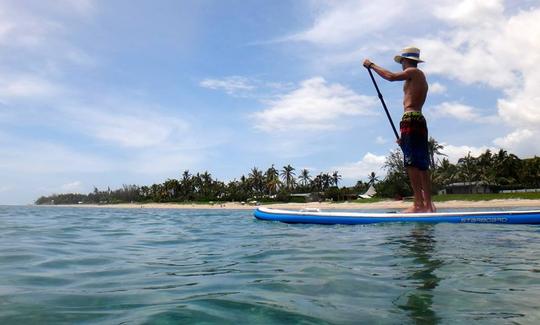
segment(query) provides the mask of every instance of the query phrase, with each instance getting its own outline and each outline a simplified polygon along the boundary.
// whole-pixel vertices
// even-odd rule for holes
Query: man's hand
[[[402,143],[401,137],[400,139],[399,137],[396,141],[396,143],[399,144],[397,145],[401,147]]]
[[[363,66],[367,68],[370,68],[374,63],[368,59],[365,59],[363,63]]]

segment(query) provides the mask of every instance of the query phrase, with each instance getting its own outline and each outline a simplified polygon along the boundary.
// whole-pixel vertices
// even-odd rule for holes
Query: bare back
[[[428,85],[424,74],[421,70],[417,68],[409,67],[404,71],[408,77],[405,81],[404,88],[403,86],[404,94],[404,98],[403,103],[405,112],[412,111],[417,111],[421,112],[424,103],[426,99],[428,89]]]

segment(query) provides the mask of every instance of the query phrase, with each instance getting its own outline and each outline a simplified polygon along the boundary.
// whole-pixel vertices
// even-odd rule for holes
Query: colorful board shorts
[[[405,167],[414,167],[424,171],[429,169],[430,163],[428,145],[428,131],[426,121],[421,112],[405,112],[400,123],[401,141],[401,146],[404,156],[404,163]]]

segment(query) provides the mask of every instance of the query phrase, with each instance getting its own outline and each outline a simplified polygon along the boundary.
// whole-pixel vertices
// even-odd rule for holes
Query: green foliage
[[[289,194],[290,194],[285,188],[281,188],[283,189],[280,189],[278,193],[277,192],[276,200],[280,202],[288,202],[292,199],[291,198]]]
[[[42,196],[36,200],[36,204],[46,205],[59,204],[76,204],[80,202],[87,203],[87,195],[81,194],[67,193],[69,194],[54,194],[48,197]]]
[[[323,194],[321,199],[331,199],[335,201],[350,200],[358,194],[364,193],[373,184],[379,198],[400,198],[412,195],[407,174],[403,167],[403,157],[400,150],[395,150],[389,154],[384,164],[387,174],[382,180],[373,172],[366,176],[367,182],[359,181],[352,187],[338,187],[341,177],[338,171],[330,173],[321,173],[313,177],[307,169],[301,169],[297,178],[295,168],[287,164],[280,172],[273,165],[264,172],[256,167],[252,168],[247,177],[244,175],[227,183],[215,179],[208,171],[192,174],[187,169],[176,179],[168,179],[161,184],[153,184],[149,186],[125,185],[115,190],[100,190],[96,188],[89,194],[66,193],[39,197],[35,204],[104,204],[138,202],[173,202],[177,203],[194,202],[215,202],[256,200],[262,202],[304,202],[304,197],[291,197],[290,194],[317,192]],[[517,156],[502,150],[494,154],[488,150],[476,158],[469,154],[453,165],[446,157],[441,160],[436,159],[436,155],[441,155],[439,151],[443,147],[430,138],[431,161],[436,165],[432,170],[433,187],[434,191],[454,182],[483,182],[491,184],[501,189],[540,188],[540,157],[520,160]],[[536,194],[518,194],[518,197],[528,197]],[[370,202],[377,199],[367,199],[359,202]]]
[[[487,201],[491,200],[512,199],[540,199],[540,192],[532,192],[528,193],[503,193],[481,194],[459,194],[437,195],[433,196],[433,200],[436,202],[442,202],[455,200],[466,201]]]
[[[410,187],[408,178],[405,174],[401,174],[393,173],[395,174],[390,174],[381,182],[375,185],[375,188],[378,196],[396,199],[400,199],[404,197],[412,195],[412,191]]]
[[[375,187],[378,196],[399,199],[413,194],[409,184],[409,180],[403,165],[403,156],[400,150],[393,150],[386,159],[384,167],[387,171],[387,175],[384,180],[375,185]]]
[[[340,189],[338,187],[334,186],[329,188],[325,191],[325,198],[330,199],[333,201],[339,201],[343,196],[341,193]]]
[[[540,157],[536,157],[522,160],[516,156],[501,149],[496,153],[487,150],[476,158],[470,154],[458,160],[457,164],[451,164],[446,158],[438,162],[432,172],[434,189],[442,188],[449,184],[457,182],[482,182],[491,185],[496,188],[503,189],[540,188]]]

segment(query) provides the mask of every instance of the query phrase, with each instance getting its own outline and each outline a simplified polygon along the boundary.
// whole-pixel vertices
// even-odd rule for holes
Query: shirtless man
[[[427,96],[428,86],[424,73],[417,68],[417,64],[423,62],[420,58],[420,49],[413,47],[409,47],[402,50],[401,55],[396,55],[394,60],[402,65],[402,71],[394,73],[376,65],[367,58],[362,65],[371,69],[388,81],[405,81],[404,88],[404,113],[400,125],[400,131],[401,135],[398,143],[402,149],[404,156],[404,163],[410,180],[414,195],[414,205],[403,212],[415,213],[422,212],[435,212],[436,209],[431,198],[431,183],[429,171],[428,132],[425,119],[422,114],[422,108]]]

